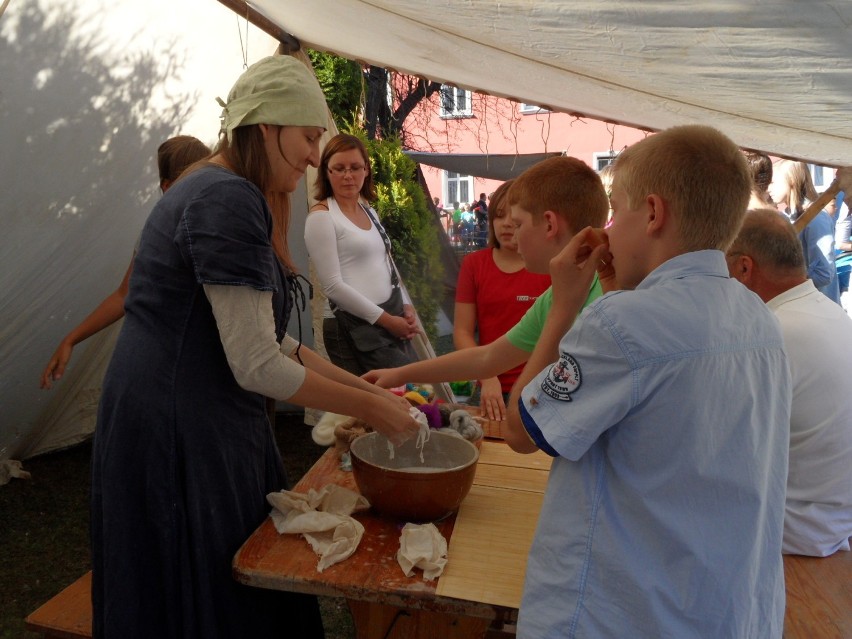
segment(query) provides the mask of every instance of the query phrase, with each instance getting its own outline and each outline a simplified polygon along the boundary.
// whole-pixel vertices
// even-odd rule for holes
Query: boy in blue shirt
[[[782,637],[785,596],[781,552],[791,391],[788,367],[778,323],[759,299],[729,277],[724,253],[739,229],[749,197],[750,179],[743,154],[728,138],[710,127],[686,126],[660,132],[628,148],[616,162],[612,193],[613,222],[606,232],[590,228],[580,232],[551,263],[554,300],[540,339],[510,398],[507,442],[521,453],[540,449],[555,457],[528,563],[518,629],[519,638],[731,638]],[[607,292],[576,317],[596,270]]]

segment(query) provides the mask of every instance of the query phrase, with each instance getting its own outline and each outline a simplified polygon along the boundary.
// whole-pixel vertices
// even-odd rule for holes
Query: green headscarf
[[[227,103],[217,98],[222,108],[220,133],[225,133],[230,142],[234,128],[252,124],[264,124],[286,126],[314,126],[327,129],[327,107],[324,95],[315,78],[305,65],[289,55],[277,55],[264,58],[250,66],[238,79],[229,93]]]

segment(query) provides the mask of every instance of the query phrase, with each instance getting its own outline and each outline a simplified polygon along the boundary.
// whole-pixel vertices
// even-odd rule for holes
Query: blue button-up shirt
[[[518,633],[523,638],[720,638],[781,637],[785,598],[781,552],[791,393],[790,377],[778,322],[758,297],[729,277],[722,252],[702,250],[673,258],[650,273],[636,290],[607,294],[586,309],[560,343],[560,359],[524,388],[520,408],[525,427],[541,449],[555,456],[528,565]]]

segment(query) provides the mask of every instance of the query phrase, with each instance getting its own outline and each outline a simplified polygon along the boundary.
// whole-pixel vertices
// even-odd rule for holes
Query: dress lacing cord
[[[296,308],[298,331],[298,343],[296,351],[296,358],[303,367],[304,365],[300,355],[300,350],[302,343],[302,334],[301,313],[307,309],[308,300],[313,299],[313,286],[309,280],[300,274],[291,273],[287,277],[288,293],[290,297],[292,307]],[[307,286],[308,292],[306,296],[302,282]]]

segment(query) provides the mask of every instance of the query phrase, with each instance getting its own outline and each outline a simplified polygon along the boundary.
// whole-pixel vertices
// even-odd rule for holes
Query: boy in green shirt
[[[599,228],[604,225],[609,208],[609,202],[599,177],[589,166],[576,158],[561,156],[542,161],[529,169],[516,179],[510,188],[508,196],[512,219],[515,223],[518,251],[524,259],[526,269],[535,273],[548,273],[550,260],[559,254],[577,232],[588,226]],[[492,377],[526,362],[534,348],[552,302],[552,292],[549,288],[535,302],[518,323],[503,336],[489,344],[466,349],[393,369],[378,369],[364,374],[364,379],[388,389],[411,381],[423,383]],[[505,406],[501,403],[496,409],[491,405],[484,407],[488,419],[505,419]],[[586,301],[586,306],[602,294],[600,283],[595,278]]]

